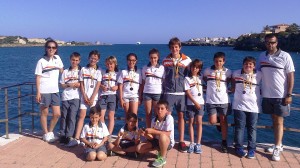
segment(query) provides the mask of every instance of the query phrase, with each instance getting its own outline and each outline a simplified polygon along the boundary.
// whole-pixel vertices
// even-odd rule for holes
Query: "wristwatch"
[[[289,93],[285,96],[288,97],[292,97],[292,94]]]

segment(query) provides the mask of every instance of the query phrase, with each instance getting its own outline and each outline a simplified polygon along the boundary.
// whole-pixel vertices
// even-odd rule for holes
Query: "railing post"
[[[8,92],[6,87],[5,92],[5,110],[6,124],[6,139],[9,139],[9,127],[8,112]]]
[[[34,86],[32,85],[31,84],[32,88],[32,93],[31,91],[32,97],[32,114],[34,111],[34,93],[33,95],[34,91],[34,88],[33,90]],[[31,115],[32,119],[32,133],[34,130],[34,115]]]
[[[18,112],[19,118],[18,116],[19,129],[19,133],[23,132],[22,131],[22,122],[21,107],[21,86],[18,86]]]

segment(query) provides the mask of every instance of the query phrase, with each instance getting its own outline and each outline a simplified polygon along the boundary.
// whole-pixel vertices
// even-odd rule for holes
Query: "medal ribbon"
[[[252,89],[252,85],[253,73],[249,73],[249,75],[246,74],[246,79],[243,80],[243,84],[244,90],[244,92],[247,86],[250,88],[250,92]]]
[[[222,74],[222,71],[218,72],[219,71],[215,70],[215,77],[217,89],[217,91],[220,91],[220,82]],[[219,77],[218,75],[219,73]]]

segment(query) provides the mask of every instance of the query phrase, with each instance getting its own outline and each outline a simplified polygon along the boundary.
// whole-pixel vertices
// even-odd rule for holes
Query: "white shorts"
[[[80,109],[87,109],[91,107],[95,106],[98,100],[94,100],[93,104],[92,105],[92,106],[87,105],[83,102],[85,101],[81,99]]]

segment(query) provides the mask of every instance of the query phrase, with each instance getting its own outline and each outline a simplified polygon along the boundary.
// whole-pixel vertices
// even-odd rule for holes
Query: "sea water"
[[[137,65],[140,69],[149,62],[148,53],[150,49],[157,48],[160,52],[161,61],[169,52],[167,44],[144,44],[140,45],[122,44],[119,45],[95,46],[67,46],[58,48],[58,52],[64,64],[64,68],[68,68],[70,65],[69,57],[72,52],[79,52],[81,55],[81,66],[85,66],[88,62],[88,55],[91,50],[98,50],[101,54],[101,58],[98,65],[102,68],[106,68],[104,62],[106,57],[113,55],[117,57],[119,69],[126,69],[126,55],[131,52],[136,53],[138,57]],[[34,74],[37,61],[45,54],[44,47],[6,47],[0,49],[0,66],[1,70],[0,77],[0,87],[26,82],[35,82],[35,76]],[[181,51],[187,55],[192,59],[198,58],[204,62],[204,69],[213,65],[213,57],[214,53],[221,51],[226,54],[226,61],[225,66],[232,70],[242,69],[242,61],[245,56],[251,56],[258,58],[261,52],[251,51],[237,51],[230,47],[198,46],[183,46]],[[221,139],[220,133],[216,130],[215,126],[209,126],[203,125],[203,140],[208,141],[212,140],[216,141]],[[286,145],[300,147],[300,133],[285,131],[283,142]],[[300,74],[298,73],[300,62],[300,55],[296,53],[291,52],[295,67],[295,80],[294,93],[300,93]],[[285,119],[285,127],[288,127],[300,129],[300,111],[292,111],[290,116]],[[273,132],[269,129],[258,129],[257,134],[257,142],[266,143],[273,143]],[[260,114],[259,117],[258,125],[272,125],[270,115]],[[0,89],[0,119],[5,118],[4,97],[4,91]],[[9,101],[9,117],[17,115],[17,100]],[[24,98],[21,103],[22,105],[22,111],[31,111],[31,98]],[[23,117],[23,128],[31,128],[31,117]],[[9,126],[10,132],[17,132],[17,120],[13,120]],[[125,122],[119,120],[115,122],[114,135],[116,133]],[[144,105],[140,105],[137,115],[141,118],[145,118]],[[234,129],[231,126],[228,131],[228,138],[231,143],[233,140],[233,133]],[[294,97],[292,107],[300,107],[300,98]],[[9,89],[9,99],[17,95],[17,89]],[[124,110],[120,108],[116,111],[115,116],[124,117]],[[5,133],[5,124],[0,122],[0,136]],[[35,117],[35,128],[40,131],[39,117]],[[26,94],[31,92],[31,87],[26,87],[22,89],[22,94]],[[188,140],[188,127],[186,124],[185,131],[185,140]],[[175,124],[175,137],[178,137],[177,124]],[[233,114],[228,119],[229,123],[233,123]],[[207,114],[205,113],[203,121],[207,121]],[[34,104],[35,111],[38,111],[38,105]],[[171,112],[177,121],[176,112]],[[140,127],[144,126],[145,122],[139,122]],[[56,128],[59,129],[59,121]]]

